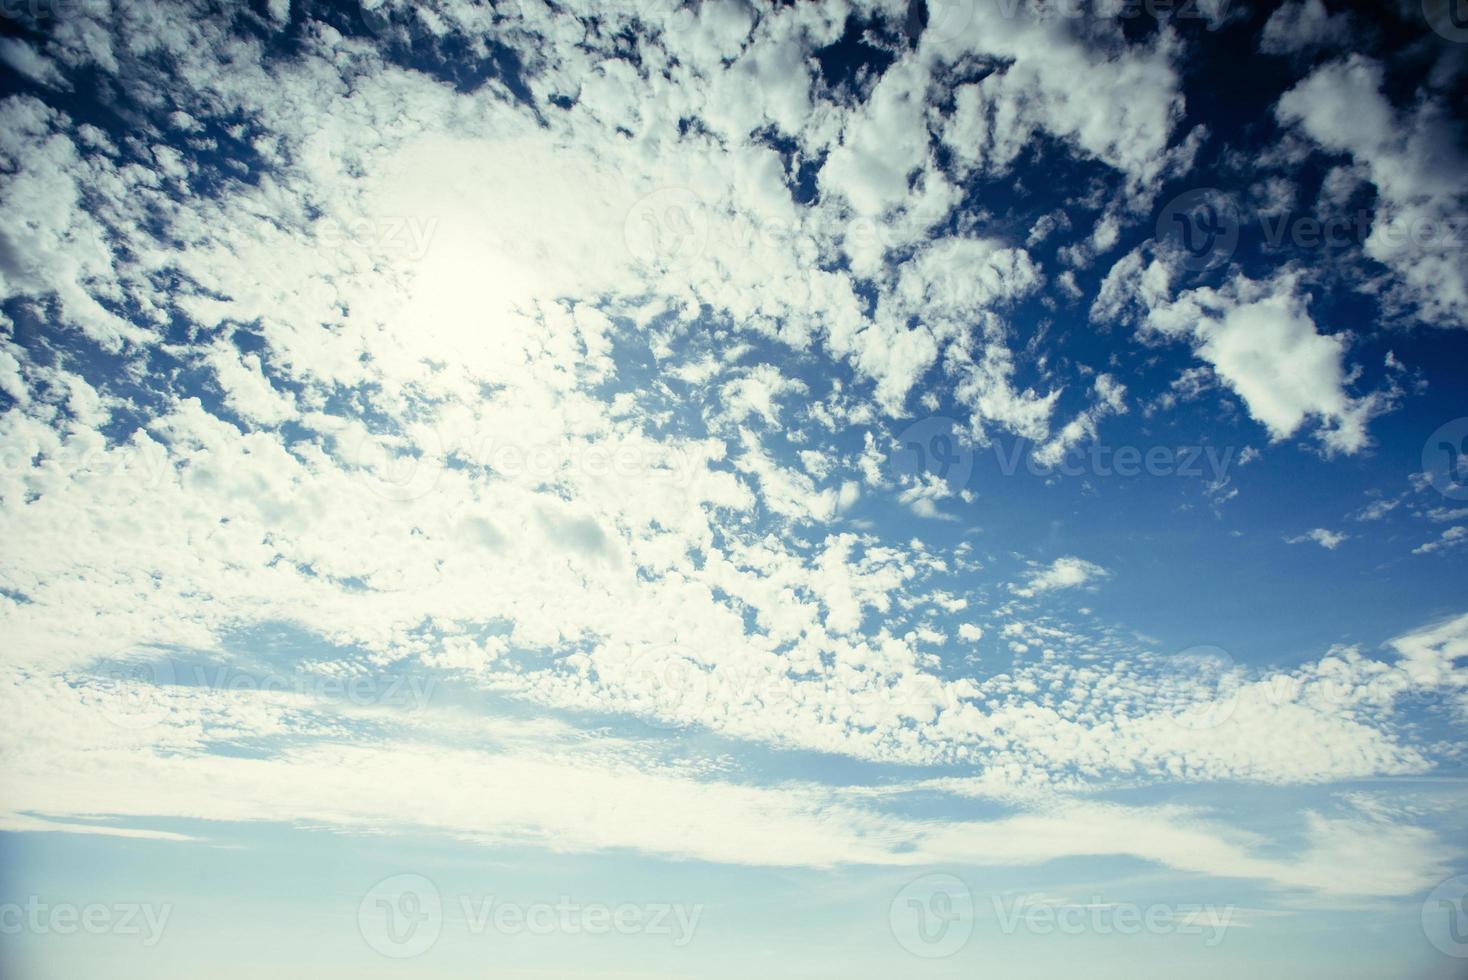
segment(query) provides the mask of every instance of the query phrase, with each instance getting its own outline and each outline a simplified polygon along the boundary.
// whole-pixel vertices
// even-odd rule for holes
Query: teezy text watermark
[[[377,883],[361,898],[358,909],[358,928],[366,944],[379,953],[392,958],[410,958],[427,952],[437,941],[448,919],[460,924],[471,936],[492,933],[507,936],[592,935],[648,936],[667,938],[676,949],[691,943],[705,907],[701,904],[620,902],[613,904],[577,901],[563,895],[553,902],[511,902],[489,895],[458,894],[447,903],[434,882],[421,874],[396,874]]]

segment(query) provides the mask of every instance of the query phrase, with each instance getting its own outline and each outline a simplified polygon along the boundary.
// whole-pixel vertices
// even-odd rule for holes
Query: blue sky
[[[1462,977],[1468,969],[1464,727],[1468,719],[1468,402],[1463,381],[1468,310],[1468,17],[1461,0],[1106,2],[433,2],[208,4],[25,0],[0,18],[0,663],[0,971],[9,976],[933,976]]]

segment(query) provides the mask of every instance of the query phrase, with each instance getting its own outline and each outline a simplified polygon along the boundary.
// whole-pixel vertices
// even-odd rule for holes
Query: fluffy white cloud
[[[1309,310],[1308,298],[1298,273],[1287,270],[1264,282],[1237,275],[1220,288],[1198,287],[1171,297],[1172,270],[1166,255],[1147,260],[1138,249],[1112,268],[1090,314],[1095,321],[1136,318],[1148,336],[1189,340],[1195,353],[1242,399],[1252,417],[1265,426],[1274,440],[1288,439],[1313,419],[1320,422],[1315,434],[1329,452],[1356,453],[1369,444],[1368,420],[1386,406],[1382,394],[1349,395],[1345,337],[1320,332]]]
[[[1272,54],[1287,54],[1309,51],[1317,48],[1339,46],[1349,40],[1351,27],[1348,13],[1330,13],[1322,0],[1291,0],[1274,11],[1266,23],[1259,44],[1260,50]]]
[[[1285,538],[1288,543],[1296,544],[1308,541],[1313,542],[1328,550],[1334,550],[1349,537],[1349,535],[1323,528],[1315,528],[1301,535]]]
[[[436,710],[409,720],[305,697],[202,689],[158,676],[165,654],[227,664],[250,631],[289,623],[353,677],[389,670],[454,684],[468,698],[511,698],[524,713],[586,712],[698,727],[735,739],[887,763],[966,766],[1017,792],[1184,779],[1304,782],[1429,770],[1431,755],[1393,724],[1394,697],[1459,690],[1455,631],[1399,640],[1402,666],[1347,653],[1241,680],[1230,718],[1206,731],[1207,686],[1148,651],[1042,620],[994,628],[1040,660],[966,678],[938,613],[1028,610],[1109,574],[1070,556],[972,589],[973,551],[885,538],[851,519],[859,488],[893,489],[876,431],[907,412],[924,376],[949,386],[974,438],[1013,432],[1061,455],[1127,409],[1124,375],[1052,360],[1014,315],[1048,275],[1026,249],[956,212],[958,175],[1003,175],[1038,133],[1109,169],[1125,192],[1086,247],[1111,249],[1124,219],[1197,145],[1184,135],[1173,31],[1136,45],[1103,30],[1089,46],[1063,25],[1022,17],[976,22],[969,35],[927,35],[853,95],[817,81],[813,53],[841,35],[844,3],[759,9],[734,1],[640,12],[660,29],[624,58],[628,9],[605,14],[526,0],[516,13],[445,2],[414,11],[425,59],[453,31],[514,46],[530,106],[501,78],[467,91],[389,63],[377,45],[307,22],[292,58],[266,58],[261,38],[229,31],[204,3],[80,11],[57,26],[43,53],[57,71],[97,70],[144,108],[132,139],[120,141],[25,96],[0,103],[0,287],[68,356],[7,342],[0,352],[1,437],[14,458],[0,473],[0,529],[8,552],[0,608],[6,639],[5,806],[11,828],[86,815],[311,821],[342,828],[419,827],[463,838],[776,864],[1019,862],[1102,852],[1326,892],[1399,894],[1433,869],[1411,827],[1346,873],[1334,867],[1368,835],[1354,824],[1311,821],[1300,858],[1284,860],[1182,812],[1086,806],[1064,797],[1003,820],[923,822],[850,802],[872,789],[701,778],[659,763],[653,746],[606,744],[540,721],[519,739],[492,715]],[[1349,396],[1345,340],[1317,330],[1298,282],[1288,276],[1172,295],[1167,267],[1132,255],[1112,270],[1097,310],[1133,309],[1148,336],[1184,339],[1278,439],[1318,422],[1328,447],[1360,450],[1373,400]],[[919,514],[952,489],[931,479],[896,491]],[[1052,427],[1064,390],[1090,403]],[[983,58],[998,65],[982,82],[955,81]],[[819,193],[797,204],[798,173]]]
[[[106,719],[142,718],[125,689],[14,678],[0,690],[7,712],[6,779],[0,823],[8,829],[70,830],[81,826],[68,816],[105,817],[144,825],[89,824],[89,831],[156,836],[145,824],[160,813],[181,812],[210,821],[294,821],[350,831],[437,833],[480,845],[552,843],[563,852],[628,849],[659,856],[735,864],[813,867],[934,864],[1025,865],[1081,854],[1129,856],[1181,871],[1246,878],[1315,895],[1393,896],[1413,893],[1442,874],[1440,845],[1430,834],[1412,827],[1306,814],[1303,846],[1293,858],[1267,853],[1260,840],[1203,811],[1080,802],[1046,792],[1008,793],[1004,787],[939,780],[910,789],[999,796],[1019,805],[1013,814],[992,819],[915,820],[873,805],[893,789],[796,783],[764,787],[646,762],[657,750],[651,743],[587,736],[559,723],[492,722],[462,714],[324,701],[311,695],[242,687],[180,689],[145,731],[112,726]],[[211,753],[211,742],[278,737],[287,730],[296,743],[263,759]],[[343,746],[339,735],[366,722],[377,735]],[[454,747],[443,740],[467,735],[476,748]],[[110,777],[121,767],[130,773],[126,781]]]
[[[1029,4],[979,3],[962,29],[924,34],[920,48],[938,64],[961,63],[970,58],[995,67],[983,80],[962,85],[956,90],[954,114],[943,124],[943,141],[963,168],[1005,173],[1036,134],[1043,132],[1124,173],[1129,191],[1146,200],[1154,191],[1159,177],[1190,161],[1195,145],[1190,140],[1172,147],[1173,132],[1183,116],[1183,101],[1175,63],[1181,51],[1175,35],[1165,28],[1147,45],[1121,45],[1116,24],[1099,17],[1085,26],[1098,28],[1098,36],[1082,39],[1066,19],[1041,17],[1039,7]]]
[[[1462,216],[1468,188],[1468,165],[1440,102],[1424,96],[1409,110],[1397,111],[1383,93],[1383,69],[1377,61],[1354,55],[1322,66],[1280,98],[1275,111],[1281,122],[1297,126],[1327,152],[1346,155],[1361,165],[1378,194],[1371,231],[1363,246],[1366,254],[1389,267],[1400,282],[1389,298],[1412,306],[1423,319],[1445,326],[1468,326],[1468,249],[1464,245]]]
[[[1458,525],[1444,530],[1436,540],[1427,542],[1413,549],[1413,554],[1427,554],[1455,547],[1468,542],[1468,527]]]
[[[1099,565],[1073,556],[1065,556],[1054,560],[1050,565],[1031,572],[1023,585],[1011,585],[1012,591],[1021,596],[1032,597],[1039,593],[1060,589],[1079,587],[1106,577],[1109,573]]]
[[[18,73],[35,83],[52,88],[69,90],[70,86],[54,63],[39,53],[30,45],[18,38],[7,37],[0,40],[0,61]]]

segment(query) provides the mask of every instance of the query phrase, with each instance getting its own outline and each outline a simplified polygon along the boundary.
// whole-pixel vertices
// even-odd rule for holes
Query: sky
[[[1468,7],[1463,0],[912,0],[426,0],[422,2],[5,0],[0,22],[0,967],[4,977],[1115,977],[1468,978]]]

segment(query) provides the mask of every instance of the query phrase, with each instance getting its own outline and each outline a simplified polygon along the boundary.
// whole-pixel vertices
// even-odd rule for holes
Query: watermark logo
[[[904,949],[918,957],[936,959],[952,956],[967,944],[973,929],[973,897],[967,885],[954,875],[936,873],[922,876],[903,887],[892,900],[889,910],[889,922],[893,936]]]
[[[224,665],[192,664],[187,668],[175,667],[174,673],[179,685],[233,693],[250,692],[283,695],[294,695],[318,701],[335,702],[357,707],[388,707],[416,711],[424,709],[430,701],[436,682],[433,677],[368,673],[344,674],[299,674],[255,673]]]
[[[230,665],[180,664],[166,657],[155,661],[105,661],[90,673],[102,681],[97,707],[100,713],[118,727],[137,732],[165,722],[174,699],[190,691],[205,690],[230,694],[296,695],[317,702],[363,708],[381,707],[417,711],[425,709],[437,684],[433,677],[407,674],[392,675],[373,673],[297,673],[287,674],[251,672]]]
[[[959,423],[948,417],[936,416],[917,421],[907,426],[897,437],[897,446],[890,458],[891,469],[900,482],[921,485],[937,482],[945,485],[950,493],[957,493],[966,487],[973,472],[974,458],[972,448],[964,438]]]
[[[663,270],[688,267],[704,254],[709,238],[709,216],[705,204],[693,191],[683,187],[664,187],[642,197],[626,215],[623,230],[625,244],[635,259],[647,266]]]
[[[1455,43],[1468,43],[1468,0],[1423,0],[1423,10],[1425,18],[1432,30],[1445,39]]]
[[[138,489],[151,492],[161,489],[168,478],[174,474],[174,463],[167,448],[151,439],[135,437],[131,442],[109,448],[101,447],[87,452],[78,466],[78,471],[120,483],[130,483]]]
[[[311,228],[317,246],[325,250],[356,250],[370,256],[400,259],[412,262],[422,261],[429,251],[438,226],[438,217],[422,219],[411,216],[382,216],[378,218],[342,221],[331,218],[321,218]]]
[[[1445,423],[1432,433],[1424,444],[1421,457],[1423,472],[1431,486],[1445,497],[1455,500],[1468,500],[1468,416]]]
[[[1146,16],[1160,22],[1171,20],[1203,20],[1215,25],[1224,19],[1230,0],[1124,0],[994,0],[999,15],[1010,20],[1022,14],[1036,20],[1074,20],[1084,18],[1100,20],[1131,20]]]
[[[166,446],[153,440],[139,429],[129,441],[109,444],[102,440],[87,442],[75,437],[69,440],[55,453],[40,453],[21,445],[0,445],[0,472],[24,478],[38,470],[56,466],[63,467],[75,481],[91,481],[110,485],[123,492],[156,492],[175,474],[174,463]]]
[[[17,935],[26,932],[41,935],[73,935],[80,932],[92,935],[137,936],[145,948],[153,948],[161,940],[173,908],[172,904],[126,903],[49,903],[32,894],[24,903],[14,902],[0,903],[0,935]]]
[[[612,477],[688,488],[705,460],[693,446],[650,442],[588,442],[563,439],[558,443],[523,444],[491,434],[480,441],[473,451],[474,458],[504,478],[539,483],[551,483],[571,475],[601,480]]]
[[[1422,907],[1421,914],[1422,928],[1427,939],[1436,949],[1448,956],[1456,958],[1468,958],[1468,875],[1458,875],[1443,881],[1429,894]]]
[[[993,445],[1000,472],[1005,477],[1015,476],[1022,464],[1030,475],[1043,478],[1062,477],[1136,478],[1142,476],[1153,477],[1208,478],[1214,486],[1223,483],[1237,454],[1235,447],[1157,445],[1151,446],[1113,445],[1092,441],[1081,447],[1070,447],[1052,459],[1043,458],[1045,447],[1034,447],[1027,439],[1018,439],[1006,450],[997,439]]]
[[[435,489],[445,467],[446,455],[442,438],[432,426],[419,425],[403,436],[390,436],[372,433],[360,427],[345,439],[345,460],[355,468],[372,492],[388,500],[406,502],[424,497]]]
[[[1218,646],[1200,645],[1183,650],[1164,661],[1159,687],[1175,723],[1190,730],[1206,730],[1218,727],[1231,718],[1237,706],[1241,684],[1240,671],[1229,653]]]
[[[627,675],[626,688],[637,700],[642,720],[651,727],[666,730],[682,728],[698,720],[708,699],[710,676],[706,669],[688,657],[684,651],[673,645],[661,645],[650,648],[635,658]]]
[[[1172,199],[1159,213],[1155,231],[1156,240],[1173,244],[1182,255],[1182,267],[1191,272],[1206,272],[1230,260],[1238,244],[1240,223],[1238,210],[1231,197],[1220,190],[1206,187],[1192,189]]]
[[[992,897],[992,905],[1002,933],[1011,935],[1021,928],[1034,935],[1077,935],[1088,933],[1099,935],[1137,935],[1144,932],[1154,935],[1203,936],[1205,947],[1213,948],[1223,940],[1236,912],[1235,906],[1150,904],[1146,906],[1129,903],[1104,902],[1099,896],[1087,903],[1067,903],[1037,900],[1034,896],[1023,895],[1006,901],[997,896]]]
[[[161,723],[169,713],[172,688],[177,679],[172,660],[163,658],[155,661],[111,660],[103,662],[92,672],[104,680],[106,689],[98,706],[101,714],[113,724],[130,731],[140,731]]]
[[[418,874],[404,873],[385,878],[372,887],[363,897],[358,907],[358,927],[363,938],[374,951],[391,958],[409,958],[419,956],[431,949],[438,940],[443,925],[442,902],[438,888],[429,878]]]
[[[1347,212],[1319,214],[1285,210],[1264,212],[1241,209],[1231,196],[1212,188],[1197,188],[1172,199],[1159,215],[1156,228],[1156,241],[1170,243],[1182,257],[1184,268],[1198,273],[1226,262],[1236,252],[1242,232],[1257,233],[1261,249],[1269,251],[1360,248],[1371,239],[1399,248],[1409,246],[1436,252],[1468,249],[1468,217],[1450,214],[1387,216],[1366,207]]]
[[[608,26],[624,27],[623,21],[636,20],[645,28],[656,28],[665,30],[696,22],[696,6],[690,8],[687,19],[681,19],[677,16],[683,0],[604,0],[592,6],[582,16],[587,19],[595,18],[611,22]]]
[[[1332,712],[1350,707],[1358,698],[1358,687],[1348,675],[1319,675],[1303,677],[1280,673],[1262,681],[1260,685],[1267,700],[1272,706],[1278,707],[1295,704],[1321,711]],[[1385,678],[1380,678],[1375,682],[1379,686],[1387,686],[1390,682]]]
[[[668,938],[676,949],[686,947],[694,938],[705,907],[701,904],[655,902],[647,903],[622,902],[614,904],[578,901],[563,895],[553,902],[521,903],[501,900],[495,895],[458,894],[450,902],[458,914],[449,921],[461,922],[472,937],[492,933],[509,936],[636,935]],[[363,896],[358,909],[359,930],[365,942],[378,953],[391,958],[404,959],[419,956],[430,950],[442,935],[445,902],[436,884],[424,875],[404,873],[381,880]]]
[[[926,11],[926,23],[921,25],[921,37],[928,37],[938,40],[951,40],[962,36],[969,26],[973,18],[975,5],[975,0],[927,0],[923,5]],[[909,26],[909,33],[917,34],[916,25]]]
[[[919,716],[927,704],[919,691],[891,681],[895,678],[872,671],[848,671],[814,680],[793,678],[784,667],[763,663],[713,665],[702,662],[686,647],[673,644],[652,644],[623,653],[599,652],[596,659],[596,679],[622,708],[653,728],[676,729],[708,723],[710,707],[735,705],[761,711],[799,703],[803,691],[819,689],[819,697],[836,716],[860,724],[874,724],[873,711],[887,717],[892,711]]]
[[[383,40],[400,40],[410,46],[428,34],[428,29],[419,16],[415,4],[399,2],[399,0],[361,0],[359,5],[360,23],[367,33]]]
[[[669,938],[676,949],[686,947],[693,939],[704,909],[702,904],[670,903],[583,903],[561,895],[556,902],[521,903],[500,901],[494,896],[460,895],[459,903],[467,929],[473,936],[492,931],[505,935],[640,935]]]
[[[883,240],[881,232],[876,222],[866,217],[855,217],[847,224],[842,239],[842,250],[849,256],[866,253],[880,246]]]
[[[579,44],[586,38],[587,28],[582,20],[569,11],[553,9],[549,0],[518,0],[514,8],[505,7],[506,12],[513,8],[526,26],[564,44]]]
[[[1410,245],[1437,251],[1468,248],[1468,218],[1461,216],[1395,215],[1379,220],[1376,212],[1363,208],[1354,212],[1323,216],[1282,212],[1271,215],[1262,214],[1257,217],[1265,248],[1278,251],[1287,245],[1296,249],[1341,248],[1364,245],[1373,234],[1392,246]]]
[[[82,0],[0,0],[0,19],[14,20],[39,21],[55,17],[61,17],[80,9],[82,5]]]

